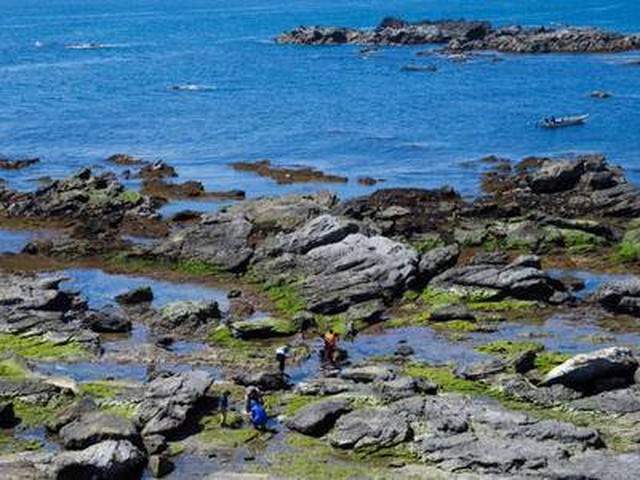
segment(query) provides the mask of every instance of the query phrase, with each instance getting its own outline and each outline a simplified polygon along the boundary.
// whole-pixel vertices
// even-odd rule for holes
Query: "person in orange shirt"
[[[323,335],[324,349],[324,360],[331,363],[335,363],[335,355],[337,347],[338,334],[331,329]]]

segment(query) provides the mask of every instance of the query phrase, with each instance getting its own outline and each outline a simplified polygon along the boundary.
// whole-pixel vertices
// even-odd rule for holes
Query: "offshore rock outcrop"
[[[302,26],[276,36],[276,42],[282,44],[326,45],[345,44],[404,45],[437,44],[446,45],[448,49],[457,51],[466,50],[493,50],[517,53],[535,53],[564,52],[581,53],[616,52],[640,49],[640,35],[611,32],[589,27],[530,27],[517,25],[496,27],[485,21],[449,20],[409,22],[399,18],[386,18],[377,27],[370,29],[360,29],[340,27]]]

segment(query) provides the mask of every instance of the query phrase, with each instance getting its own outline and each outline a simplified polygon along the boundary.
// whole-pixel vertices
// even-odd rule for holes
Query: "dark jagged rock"
[[[113,314],[104,312],[90,311],[84,315],[83,322],[88,328],[94,332],[101,333],[122,333],[129,332],[132,328],[132,323],[130,319]]]
[[[427,44],[447,44],[447,49],[455,51],[478,50],[494,50],[517,53],[572,52],[579,53],[613,52],[640,49],[640,35],[636,34],[625,35],[589,27],[533,27],[517,26],[493,27],[490,23],[482,21],[450,20],[410,22],[395,18],[386,18],[374,29],[359,29],[339,27],[301,26],[291,31],[280,34],[276,39],[276,43],[287,44],[319,45],[352,43],[361,44],[404,45]]]
[[[152,290],[150,286],[141,286],[120,294],[115,297],[116,302],[122,305],[136,305],[142,303],[148,303],[152,302],[154,298]]]
[[[622,384],[631,385],[634,380],[634,375],[638,367],[638,361],[630,349],[621,347],[612,347],[589,353],[576,355],[550,371],[543,379],[542,385],[551,385],[559,383],[576,390],[591,391],[606,390],[611,379],[621,379]]]
[[[628,314],[636,316],[640,316],[640,278],[636,277],[630,277],[630,278],[608,281],[602,283],[592,297],[607,310],[616,313]]]
[[[98,411],[85,413],[75,420],[69,423],[60,429],[59,434],[63,445],[66,449],[75,450],[81,450],[98,443],[108,440],[126,440],[134,444],[140,445],[141,440],[133,425],[129,420],[117,415]]]
[[[66,407],[55,416],[49,419],[45,422],[45,426],[48,431],[53,433],[57,433],[65,426],[77,420],[82,416],[94,411],[98,408],[96,403],[89,397],[82,397]]]
[[[209,328],[222,318],[217,301],[203,301],[180,301],[170,302],[160,309],[159,314],[152,321],[152,326],[155,331],[175,334],[180,335],[192,335],[203,328]]]
[[[587,216],[610,217],[635,217],[640,215],[640,189],[627,181],[621,169],[608,164],[602,154],[579,155],[573,159],[527,159],[514,167],[498,174],[499,182],[494,182],[490,195],[479,199],[462,215],[471,217],[494,216],[510,216],[533,212],[541,213],[569,219]]]
[[[399,377],[384,381],[375,381],[373,385],[374,392],[386,403],[423,394],[434,394],[438,391],[438,386],[421,378],[410,377],[406,376]]]
[[[86,301],[76,293],[62,290],[59,285],[66,278],[40,278],[27,274],[18,274],[0,273],[0,330],[6,333],[34,336],[39,335],[62,344],[74,341],[78,342],[90,351],[97,351],[99,347],[99,340],[96,334],[89,331],[84,327],[83,318],[92,312],[88,309]]]
[[[286,380],[279,371],[259,371],[257,372],[245,372],[237,374],[233,377],[234,382],[240,385],[247,386],[255,386],[265,391],[275,391],[282,390],[288,387],[288,384]]]
[[[346,183],[349,179],[341,176],[328,174],[310,167],[287,167],[275,166],[268,160],[262,160],[254,162],[236,162],[231,164],[232,168],[239,171],[246,171],[256,173],[261,176],[265,176],[273,179],[280,184],[287,184],[305,182],[317,182]]]
[[[455,214],[464,204],[459,194],[450,188],[445,187],[437,190],[429,190],[414,188],[396,188],[379,190],[367,196],[355,198],[344,202],[334,209],[335,213],[359,220],[368,220],[374,223],[384,235],[400,235],[409,236],[420,233],[447,232],[451,221]]]
[[[11,160],[0,158],[0,169],[11,170],[19,170],[38,163],[40,162],[40,158],[29,158],[25,159]]]
[[[139,405],[135,414],[134,421],[141,430],[143,436],[158,434],[167,435],[172,434],[184,427],[189,415],[203,398],[213,381],[213,377],[209,373],[202,371],[193,371],[173,375],[167,378],[157,378],[148,384],[143,400]]]
[[[155,213],[158,205],[136,192],[126,190],[124,186],[116,180],[115,175],[110,172],[95,175],[88,169],[84,169],[74,175],[62,180],[56,180],[34,191],[25,193],[0,188],[0,215],[16,218],[59,219],[63,221],[79,220],[87,224],[97,220],[101,230],[119,227],[125,216],[147,217]]]
[[[6,429],[8,428],[12,428],[19,423],[19,419],[17,419],[14,412],[13,403],[9,401],[10,402],[0,402],[0,428]]]
[[[484,360],[468,365],[462,366],[456,369],[455,374],[463,379],[472,380],[480,380],[505,371],[508,367],[508,363],[506,360],[499,358]]]
[[[329,399],[313,403],[304,407],[295,413],[286,423],[288,428],[308,436],[320,437],[327,433],[332,428],[339,417],[352,410],[350,403],[346,400],[342,399]]]
[[[158,178],[164,178],[177,177],[177,174],[175,168],[163,161],[158,161],[152,164],[147,164],[142,166],[139,171],[136,175],[137,178],[147,179]]]
[[[162,178],[151,178],[142,180],[140,192],[144,195],[166,199],[205,199],[228,200],[243,200],[245,197],[245,192],[241,190],[222,191],[216,192],[206,191],[202,183],[198,181],[187,181],[180,183],[171,183],[167,182]]]
[[[545,272],[537,268],[531,257],[522,257],[505,266],[491,264],[462,266],[451,269],[433,279],[430,285],[440,288],[468,288],[484,290],[488,297],[500,298],[507,297],[540,301],[556,304],[565,303],[573,298],[561,282],[551,277]]]
[[[362,366],[356,366],[343,369],[340,374],[341,378],[358,383],[370,383],[376,381],[384,381],[393,380],[396,375],[394,369],[381,365],[364,365]]]
[[[142,159],[127,154],[117,153],[119,154],[114,154],[110,156],[106,159],[107,162],[112,163],[118,165],[139,165],[143,163]]]
[[[461,251],[457,245],[450,245],[445,247],[438,247],[428,251],[421,256],[420,262],[418,267],[419,273],[419,282],[423,282],[426,283],[439,274],[456,265]]]
[[[517,377],[506,382],[502,387],[503,393],[509,397],[547,407],[562,405],[582,397],[583,393],[568,388],[561,384],[557,384],[546,387],[536,387],[523,377]]]

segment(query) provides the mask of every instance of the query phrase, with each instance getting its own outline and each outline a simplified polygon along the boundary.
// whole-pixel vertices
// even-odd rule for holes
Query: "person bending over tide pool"
[[[323,360],[332,364],[336,363],[335,362],[335,354],[337,346],[338,334],[331,329],[322,336],[324,344],[324,356]]]

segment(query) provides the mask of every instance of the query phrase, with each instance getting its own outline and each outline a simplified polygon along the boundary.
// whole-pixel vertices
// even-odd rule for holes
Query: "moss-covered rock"
[[[294,322],[291,320],[266,317],[260,319],[236,322],[232,326],[233,335],[243,340],[256,339],[264,339],[268,338],[290,336],[297,332]]]

